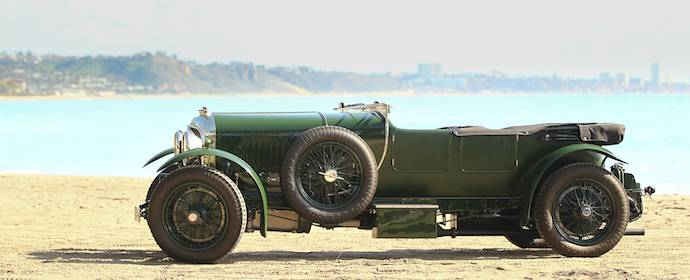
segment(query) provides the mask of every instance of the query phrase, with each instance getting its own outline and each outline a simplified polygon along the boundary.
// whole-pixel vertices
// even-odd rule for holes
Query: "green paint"
[[[524,225],[528,223],[533,198],[542,180],[552,171],[563,164],[578,162],[601,164],[605,158],[619,159],[600,145],[584,144],[576,138],[568,140],[547,139],[540,133],[525,135],[486,135],[456,136],[448,129],[400,129],[391,123],[389,149],[379,172],[377,190],[374,200],[374,204],[436,204],[441,212],[457,212],[471,216],[499,216]],[[216,131],[215,149],[196,149],[177,155],[165,163],[164,167],[185,158],[209,155],[220,157],[236,163],[240,169],[222,170],[229,174],[245,171],[253,178],[245,183],[253,181],[259,190],[262,207],[261,233],[265,236],[268,205],[265,186],[270,187],[273,201],[270,208],[290,210],[288,205],[282,202],[280,185],[275,180],[269,181],[271,174],[279,174],[287,151],[296,137],[306,130],[324,125],[345,127],[360,135],[370,147],[377,161],[381,159],[384,145],[385,121],[380,114],[371,112],[344,112],[335,111],[326,113],[310,112],[280,113],[215,113]],[[429,213],[410,210],[389,210],[375,214],[379,224],[384,226],[381,233],[402,236],[409,234],[414,237],[425,234],[431,235],[426,223],[419,230],[411,229],[406,234],[405,225],[416,229],[419,218]],[[147,164],[168,154],[167,150],[156,155]]]
[[[164,150],[155,155],[146,162],[143,166],[144,167],[145,167],[151,163],[169,154],[173,154],[174,151],[173,148],[169,148],[169,149]]]
[[[376,238],[437,238],[436,214],[438,207],[437,205],[410,205],[388,204],[376,205],[376,216],[377,228],[374,234]]]
[[[589,144],[574,144],[562,147],[544,156],[539,160],[533,164],[529,171],[524,175],[529,181],[522,205],[522,224],[527,225],[530,218],[531,207],[535,193],[538,188],[541,181],[548,176],[547,171],[559,160],[570,154],[577,152],[584,151],[593,152],[621,162],[625,162],[618,158],[606,149],[600,146]],[[590,163],[596,164],[601,159],[593,159]]]

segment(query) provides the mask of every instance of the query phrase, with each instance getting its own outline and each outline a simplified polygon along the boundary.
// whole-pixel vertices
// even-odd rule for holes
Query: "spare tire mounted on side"
[[[367,209],[373,199],[376,189],[378,177],[375,158],[368,144],[357,134],[345,128],[333,126],[322,126],[307,130],[298,137],[287,153],[281,169],[281,178],[283,193],[290,204],[298,214],[310,221],[326,225],[331,225],[351,220]]]

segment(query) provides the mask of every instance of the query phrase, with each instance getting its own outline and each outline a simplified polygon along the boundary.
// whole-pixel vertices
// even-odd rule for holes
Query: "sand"
[[[448,279],[551,279],[690,279],[690,196],[660,195],[645,199],[646,215],[629,227],[646,227],[647,236],[626,236],[610,253],[598,258],[566,258],[547,250],[525,250],[517,248],[501,237],[475,237],[441,238],[430,240],[391,240],[373,239],[370,232],[356,229],[314,229],[311,234],[296,234],[269,232],[269,239],[264,239],[257,233],[244,234],[234,252],[214,265],[192,265],[176,263],[165,255],[153,241],[145,221],[139,224],[133,220],[133,207],[144,197],[149,181],[145,179],[114,177],[83,177],[0,174],[0,279],[126,278],[163,279],[185,278],[248,279],[270,278],[293,279],[325,278],[329,279],[372,278],[413,279],[431,278]]]

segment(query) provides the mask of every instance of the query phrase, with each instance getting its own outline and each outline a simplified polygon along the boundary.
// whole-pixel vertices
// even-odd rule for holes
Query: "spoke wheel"
[[[350,203],[357,194],[362,183],[362,165],[360,160],[354,152],[354,151],[341,143],[328,141],[316,144],[307,150],[298,163],[298,171],[297,182],[300,192],[304,198],[313,204],[325,208],[336,209]]]
[[[213,245],[224,233],[224,227],[227,217],[226,211],[227,207],[217,192],[207,185],[199,182],[195,182],[179,186],[167,199],[164,210],[165,226],[169,234],[179,242],[191,248],[204,249]]]
[[[558,195],[553,211],[556,228],[566,240],[572,243],[580,245],[589,245],[596,244],[606,233],[611,227],[611,217],[615,216],[614,209],[611,204],[611,196],[605,188],[600,184],[596,182],[587,180],[581,180],[572,183]]]
[[[365,211],[370,205],[376,191],[378,176],[375,158],[369,146],[359,135],[345,128],[333,126],[322,126],[307,130],[297,137],[285,156],[281,169],[281,184],[284,196],[295,211],[307,220],[324,225],[333,225],[353,219]]]
[[[628,197],[620,181],[613,175],[601,167],[586,163],[576,163],[561,168],[552,173],[545,181],[537,195],[534,206],[534,215],[535,223],[540,234],[544,240],[551,248],[565,256],[582,257],[593,257],[602,255],[612,249],[621,239],[626,229],[629,218],[629,208]]]
[[[238,242],[247,225],[247,211],[242,194],[236,185],[224,174],[218,170],[202,166],[187,166],[175,170],[163,178],[151,195],[147,217],[149,227],[155,240],[164,252],[177,261],[192,263],[211,263],[224,256],[232,250]]]

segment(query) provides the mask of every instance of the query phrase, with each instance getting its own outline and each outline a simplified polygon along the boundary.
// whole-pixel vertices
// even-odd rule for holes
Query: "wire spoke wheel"
[[[296,182],[299,190],[303,197],[311,203],[320,207],[332,209],[341,207],[350,203],[357,194],[361,186],[363,177],[362,164],[359,158],[353,150],[343,144],[336,142],[329,141],[315,144],[306,151],[298,162],[297,167]]]
[[[560,192],[554,205],[555,209],[553,211],[555,226],[565,239],[575,244],[584,245],[595,244],[603,236],[604,236],[610,227],[611,217],[615,215],[611,202],[611,196],[601,184],[588,180],[580,180],[573,183]]]
[[[227,207],[220,195],[212,188],[206,184],[194,182],[182,185],[173,190],[166,200],[164,204],[163,214],[165,227],[169,235],[183,246],[195,249],[204,249],[213,245],[221,238],[224,233],[227,212],[226,211]]]
[[[565,256],[580,257],[595,257],[604,254],[613,248],[621,239],[625,231],[630,217],[628,196],[621,182],[611,173],[599,166],[587,163],[574,163],[560,168],[553,172],[545,181],[536,198],[534,217],[540,235],[551,248]]]
[[[147,221],[152,234],[156,242],[164,252],[177,261],[192,263],[212,263],[229,253],[236,246],[247,226],[247,209],[241,192],[235,183],[223,173],[216,169],[204,166],[192,165],[178,168],[163,177],[151,194],[147,216]]]
[[[281,186],[285,197],[295,212],[309,221],[325,225],[335,225],[355,218],[363,212],[370,206],[376,191],[378,179],[378,172],[376,168],[376,159],[368,144],[356,133],[346,128],[335,126],[321,126],[307,130],[297,137],[286,154],[281,169]]]

